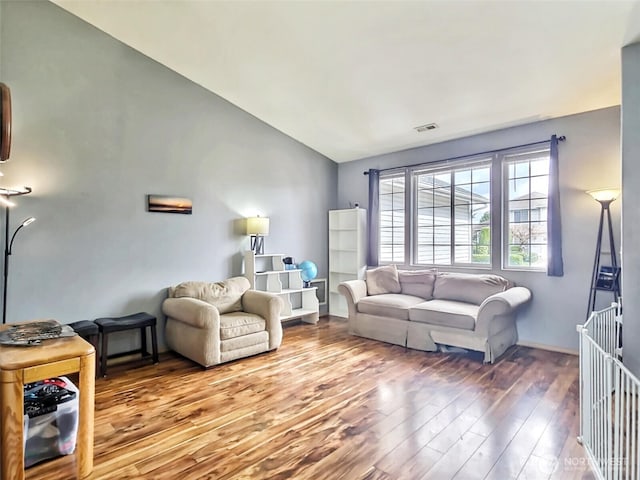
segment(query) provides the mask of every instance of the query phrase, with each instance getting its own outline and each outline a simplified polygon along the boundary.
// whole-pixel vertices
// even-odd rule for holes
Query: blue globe
[[[302,270],[301,271],[301,277],[304,282],[309,282],[315,278],[316,278],[318,272],[317,267],[314,263],[308,260],[306,260],[298,264],[298,269]]]

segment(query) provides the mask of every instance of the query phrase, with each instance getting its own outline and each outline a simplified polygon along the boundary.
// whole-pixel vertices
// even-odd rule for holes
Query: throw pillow
[[[399,282],[397,269],[395,265],[388,265],[369,270],[366,273],[366,282],[368,295],[375,295],[391,293],[401,293],[401,287]]]

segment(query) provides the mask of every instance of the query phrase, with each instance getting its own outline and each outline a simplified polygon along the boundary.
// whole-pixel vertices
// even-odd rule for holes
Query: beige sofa
[[[501,276],[485,274],[440,273],[431,270],[411,271],[399,271],[392,265],[368,271],[365,280],[346,281],[339,285],[338,290],[347,300],[349,315],[349,333],[423,351],[436,351],[440,344],[484,352],[484,362],[491,363],[517,342],[516,311],[531,299],[531,293],[527,288],[517,287]]]
[[[280,319],[282,300],[276,295],[260,291],[250,290],[249,280],[244,277],[236,277],[217,283],[195,281],[182,283],[168,289],[168,297],[162,304],[163,313],[167,316],[165,338],[169,348],[206,367],[276,349],[280,346],[283,334]]]

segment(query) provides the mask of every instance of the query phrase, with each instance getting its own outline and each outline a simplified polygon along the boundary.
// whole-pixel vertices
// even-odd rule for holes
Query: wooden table
[[[94,391],[95,383],[95,351],[93,346],[78,336],[43,341],[42,345],[31,347],[17,347],[0,345],[0,424],[1,469],[0,479],[5,480],[23,480],[25,476],[24,466],[23,423],[23,384],[49,378],[79,372],[79,421],[76,451],[75,451],[78,478],[87,477],[93,470]],[[11,325],[1,325],[0,331],[7,329]]]

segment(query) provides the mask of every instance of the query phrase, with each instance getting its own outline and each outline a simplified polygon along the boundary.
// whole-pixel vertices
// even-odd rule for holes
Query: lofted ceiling
[[[499,0],[350,1],[312,0],[302,1],[126,0],[52,0],[56,4],[126,44],[215,93],[300,142],[338,162],[348,161],[502,128],[620,104],[620,47],[640,40],[640,2],[619,0]],[[414,127],[434,122],[437,128],[418,133]]]

